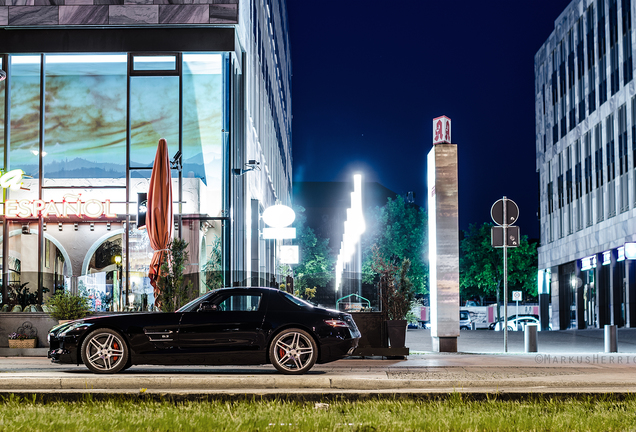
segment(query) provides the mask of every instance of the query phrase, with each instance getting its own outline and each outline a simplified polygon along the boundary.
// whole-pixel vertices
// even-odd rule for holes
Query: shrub
[[[90,311],[89,302],[87,298],[71,294],[67,291],[62,291],[51,297],[45,302],[51,309],[51,315],[54,319],[63,320],[74,320],[84,318]]]

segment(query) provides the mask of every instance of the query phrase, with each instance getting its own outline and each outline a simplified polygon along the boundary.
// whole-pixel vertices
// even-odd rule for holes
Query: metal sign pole
[[[503,256],[504,290],[504,319],[503,323],[504,327],[504,352],[508,352],[508,328],[507,321],[508,323],[507,294],[508,289],[507,270],[507,229],[508,225],[507,216],[507,205],[506,203],[507,199],[504,195],[503,200],[503,239],[504,237],[503,246]]]

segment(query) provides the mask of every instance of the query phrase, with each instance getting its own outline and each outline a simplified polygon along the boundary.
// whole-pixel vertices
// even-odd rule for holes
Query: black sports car
[[[250,365],[272,363],[281,373],[300,374],[307,372],[316,363],[324,363],[340,359],[353,352],[361,335],[350,314],[320,308],[280,290],[268,288],[224,288],[207,293],[173,313],[137,313],[92,317],[59,325],[50,330],[48,337],[50,348],[48,355],[55,363],[84,364],[94,373],[116,373],[133,365],[144,364],[179,365]]]

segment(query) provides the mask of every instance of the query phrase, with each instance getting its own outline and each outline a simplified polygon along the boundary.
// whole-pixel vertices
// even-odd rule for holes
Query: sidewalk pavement
[[[491,394],[559,394],[636,393],[636,353],[508,354],[453,354],[427,353],[410,356],[405,360],[361,359],[346,359],[324,365],[317,365],[307,374],[300,376],[281,375],[271,366],[174,366],[135,366],[119,374],[101,375],[91,373],[83,366],[53,364],[47,359],[39,357],[0,357],[0,396],[12,393],[54,395],[65,397],[86,393],[97,394],[141,394],[221,397],[262,395],[268,397],[355,397],[387,394],[426,395],[456,392]]]

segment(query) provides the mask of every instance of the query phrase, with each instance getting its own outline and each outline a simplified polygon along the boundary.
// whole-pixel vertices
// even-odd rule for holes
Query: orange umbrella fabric
[[[159,141],[150,181],[147,203],[146,225],[151,247],[155,251],[151,260],[149,272],[150,282],[154,289],[156,307],[161,307],[158,300],[160,292],[157,283],[164,254],[167,250],[168,245],[172,238],[173,228],[173,216],[172,195],[171,174],[167,141],[161,137]]]

